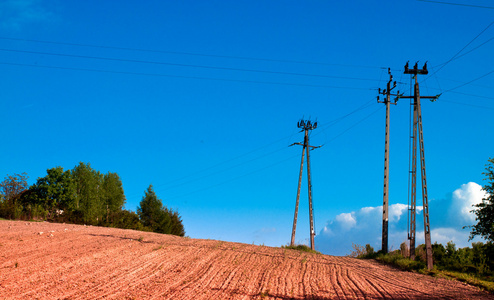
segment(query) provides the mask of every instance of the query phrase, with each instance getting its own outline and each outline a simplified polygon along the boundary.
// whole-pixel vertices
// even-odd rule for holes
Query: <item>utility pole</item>
[[[396,81],[393,81],[393,77],[389,68],[388,67],[389,80],[387,84],[387,88],[381,91],[379,87],[379,94],[386,95],[382,102],[377,95],[377,102],[386,104],[386,114],[385,137],[385,147],[384,170],[384,176],[383,199],[383,208],[382,231],[382,252],[387,254],[388,250],[388,218],[389,196],[388,198],[389,190],[389,141],[390,119],[390,104],[396,105],[398,101],[396,97],[393,103],[390,100],[390,95],[399,96],[399,90],[397,94],[391,94],[391,90],[396,87]],[[391,86],[392,81],[394,86]]]
[[[302,152],[302,156],[300,168],[295,210],[293,226],[292,231],[291,242],[291,246],[295,246],[295,236],[297,221],[299,204],[301,184],[302,178],[304,159],[304,155],[306,151],[307,157],[307,163],[308,185],[309,208],[310,230],[310,245],[312,250],[315,250],[314,239],[315,234],[313,216],[312,198],[311,185],[310,158],[309,151],[318,148],[322,146],[313,146],[309,145],[309,130],[317,129],[317,122],[312,123],[310,120],[305,121],[301,119],[297,124],[298,128],[301,128],[304,133],[304,143],[295,143],[289,146],[298,145],[303,146]]]
[[[426,252],[427,267],[429,270],[433,268],[429,213],[426,176],[425,159],[421,110],[420,99],[431,99],[431,101],[435,101],[440,96],[420,96],[418,80],[417,75],[424,75],[428,74],[427,63],[425,63],[422,69],[418,69],[418,62],[411,70],[407,61],[405,67],[404,74],[411,74],[415,79],[414,92],[414,96],[397,96],[400,98],[406,98],[413,99],[413,107],[414,111],[413,116],[413,133],[412,137],[413,141],[412,152],[412,168],[411,173],[412,177],[411,196],[411,207],[409,208],[410,218],[410,232],[409,236],[410,244],[410,258],[414,260],[415,256],[416,212],[416,203],[417,147],[417,142],[419,143],[421,174],[424,224],[424,229]],[[417,140],[417,131],[419,139]]]

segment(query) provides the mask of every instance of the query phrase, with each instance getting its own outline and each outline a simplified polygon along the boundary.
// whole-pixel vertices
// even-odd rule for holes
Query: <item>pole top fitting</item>
[[[301,119],[297,124],[298,128],[301,128],[303,130],[309,130],[316,129],[317,127],[317,121],[313,122],[313,123],[309,120],[305,120]]]
[[[417,61],[412,70],[409,67],[409,62],[408,60],[404,68],[404,74],[410,74],[415,75],[419,74],[424,75],[428,74],[427,65],[427,60],[425,63],[422,69],[418,69],[418,63]]]

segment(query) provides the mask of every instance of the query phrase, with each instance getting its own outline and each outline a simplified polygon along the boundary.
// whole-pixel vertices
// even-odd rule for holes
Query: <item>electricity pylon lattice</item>
[[[397,96],[400,98],[406,98],[413,99],[413,133],[412,137],[413,141],[412,152],[411,189],[411,195],[409,212],[410,220],[410,232],[408,237],[410,241],[410,258],[415,259],[415,246],[416,224],[416,202],[417,158],[417,143],[419,144],[421,175],[424,224],[424,229],[426,252],[427,267],[429,270],[433,268],[429,211],[428,200],[425,161],[425,156],[423,136],[421,109],[420,99],[430,99],[434,102],[440,96],[420,96],[417,75],[424,75],[428,74],[427,63],[425,63],[422,69],[418,69],[418,62],[411,70],[407,61],[405,67],[404,74],[410,74],[415,78],[414,91],[414,96]],[[418,134],[418,142],[417,139],[417,132]]]
[[[317,129],[317,122],[312,123],[310,120],[300,120],[297,124],[304,132],[304,143],[295,143],[289,146],[298,145],[303,146],[300,168],[298,185],[295,210],[292,233],[291,240],[291,246],[295,246],[295,236],[297,221],[299,203],[303,168],[304,161],[304,157],[305,151],[307,154],[307,165],[308,187],[309,208],[310,230],[310,245],[312,250],[315,250],[314,239],[315,233],[314,226],[313,213],[312,198],[311,183],[310,160],[309,151],[318,148],[322,146],[313,146],[309,145],[309,130]]]

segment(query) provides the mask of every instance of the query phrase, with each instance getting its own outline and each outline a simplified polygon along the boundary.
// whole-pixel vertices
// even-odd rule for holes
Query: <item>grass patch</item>
[[[480,288],[494,294],[494,282],[492,277],[484,277],[477,274],[465,273],[455,271],[443,270],[439,269],[435,266],[433,270],[427,270],[425,262],[418,260],[412,260],[408,258],[404,258],[401,254],[394,252],[396,253],[382,254],[380,253],[375,256],[374,259],[385,264],[394,266],[406,271],[414,271],[425,275],[461,281]]]
[[[395,266],[401,269],[401,270],[410,271],[418,271],[424,269],[426,269],[426,264],[424,263],[425,262],[412,260],[408,258],[404,258],[404,257],[397,253],[394,253],[390,254],[378,254],[375,258],[376,260],[384,263],[387,264]]]
[[[483,289],[489,292],[494,294],[494,282],[485,278],[480,277],[472,274],[463,273],[459,272],[442,270],[433,269],[433,270],[427,272],[434,276],[448,278],[457,280]]]
[[[292,246],[282,246],[283,249],[290,249],[305,252],[317,254],[321,254],[321,253],[315,250],[313,250],[309,247],[305,245],[296,245]]]

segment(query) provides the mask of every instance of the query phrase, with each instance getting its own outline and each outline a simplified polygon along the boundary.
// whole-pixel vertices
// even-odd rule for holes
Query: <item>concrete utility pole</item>
[[[385,95],[386,97],[382,102],[377,95],[377,102],[386,104],[386,114],[385,137],[385,147],[384,170],[384,177],[383,200],[383,212],[382,235],[382,252],[387,254],[388,250],[388,215],[389,199],[388,195],[389,191],[389,141],[390,119],[390,104],[397,105],[397,98],[395,98],[394,102],[389,101],[391,95],[395,96],[399,96],[399,90],[397,94],[391,94],[391,90],[396,87],[396,81],[394,81],[389,68],[388,69],[388,73],[390,78],[387,84],[387,88],[383,90],[379,89],[379,94]],[[391,86],[392,81],[394,86]]]
[[[410,258],[414,260],[415,256],[416,212],[416,190],[417,150],[417,131],[419,138],[418,142],[420,149],[421,179],[422,189],[424,224],[424,230],[426,251],[427,267],[429,270],[433,268],[429,213],[426,176],[425,158],[421,110],[420,99],[431,99],[431,101],[435,101],[440,96],[420,96],[417,75],[424,75],[428,74],[427,63],[425,63],[422,69],[418,69],[418,63],[416,63],[413,69],[409,69],[408,61],[405,66],[404,74],[409,74],[413,75],[415,79],[414,92],[414,96],[399,96],[399,98],[405,98],[414,99],[413,104],[414,111],[413,118],[413,129],[412,164],[412,168],[411,172],[412,176],[411,197],[411,207],[409,208],[410,218],[410,233],[409,237],[410,243]]]
[[[301,120],[297,124],[300,129],[301,127],[305,134],[304,137],[304,143],[295,143],[289,146],[298,145],[303,146],[301,163],[300,168],[298,185],[294,218],[291,240],[291,246],[295,246],[295,235],[297,222],[299,202],[304,160],[304,153],[307,152],[307,163],[308,185],[309,208],[310,228],[310,241],[311,249],[315,251],[314,238],[315,234],[313,216],[313,214],[311,184],[310,159],[309,151],[318,148],[322,146],[309,146],[309,136],[308,131],[317,128],[317,122],[312,123],[310,120],[305,121]]]

